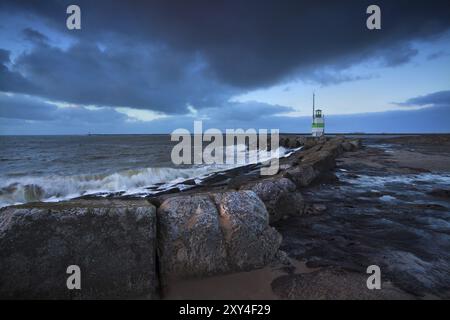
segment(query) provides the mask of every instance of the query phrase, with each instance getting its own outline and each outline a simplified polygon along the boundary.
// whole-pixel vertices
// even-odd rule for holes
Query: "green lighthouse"
[[[319,137],[324,135],[324,117],[322,113],[322,110],[319,109],[315,110],[315,95],[313,92],[313,107],[312,136],[315,137]]]

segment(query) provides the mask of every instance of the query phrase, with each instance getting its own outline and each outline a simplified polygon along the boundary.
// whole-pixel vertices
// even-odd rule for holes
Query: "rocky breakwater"
[[[145,201],[126,201],[104,200],[89,201],[79,200],[59,203],[38,203],[9,207],[0,211],[0,298],[72,299],[107,298],[124,298],[144,296],[152,298],[157,296],[157,278],[155,265],[156,249],[156,208]],[[69,276],[66,269],[73,264],[80,268],[81,290],[69,290],[66,283]]]
[[[176,195],[161,203],[158,209],[146,200],[75,200],[58,203],[36,203],[5,208],[0,211],[0,298],[40,299],[159,298],[161,285],[172,279],[181,279],[250,270],[264,266],[278,257],[281,235],[269,225],[269,215],[263,203],[253,191],[237,191],[202,194],[188,196]],[[81,290],[67,288],[67,268],[74,265],[80,268]]]
[[[238,190],[249,190],[254,191],[259,198],[263,201],[269,214],[270,224],[290,216],[296,216],[304,214],[308,206],[302,197],[301,190],[313,183],[333,180],[337,179],[333,171],[336,165],[336,158],[344,152],[358,150],[361,146],[361,142],[357,139],[350,139],[340,136],[332,138],[320,137],[322,138],[316,138],[301,136],[282,136],[280,140],[280,146],[287,148],[301,148],[289,157],[280,159],[280,168],[278,173],[274,176],[267,178],[261,176],[257,179],[252,179],[238,186]]]
[[[339,136],[329,139],[324,137],[320,138],[301,137],[291,138],[280,138],[280,145],[287,147],[300,146],[304,148],[295,154],[290,161],[289,166],[282,172],[283,176],[294,182],[298,188],[306,187],[316,180],[329,178],[336,179],[332,171],[336,165],[336,158],[344,152],[349,151],[353,151],[361,147],[361,142],[357,139],[347,139],[344,137]]]

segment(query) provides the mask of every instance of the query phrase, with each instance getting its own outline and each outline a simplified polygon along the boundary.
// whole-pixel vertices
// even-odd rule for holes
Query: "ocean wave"
[[[273,153],[259,153],[255,156],[250,156],[244,164],[225,164],[203,165],[186,168],[153,167],[125,170],[109,174],[96,174],[67,176],[59,175],[14,177],[0,181],[0,207],[36,201],[59,201],[92,194],[108,194],[121,192],[128,195],[139,194],[151,194],[152,187],[158,186],[158,190],[171,187],[184,181],[197,178],[197,182],[214,173],[252,163],[268,161],[272,156],[281,157],[289,156],[293,151],[281,147]],[[238,146],[238,152],[243,151]]]

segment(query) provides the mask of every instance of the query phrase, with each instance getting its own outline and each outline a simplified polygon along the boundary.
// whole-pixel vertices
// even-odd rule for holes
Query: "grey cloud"
[[[328,133],[364,132],[369,133],[450,133],[450,108],[442,106],[436,106],[417,110],[412,110],[381,112],[349,115],[328,115],[325,126]],[[75,134],[91,132],[96,133],[169,133],[178,128],[185,128],[193,132],[193,118],[188,116],[179,116],[156,120],[149,122],[129,122],[110,117],[110,112],[104,114],[100,110],[99,117],[104,116],[103,121],[94,122],[84,121],[63,122],[59,121],[43,121],[38,123],[28,122],[18,119],[4,119],[0,117],[0,134]],[[310,132],[311,117],[264,116],[254,120],[247,120],[243,121],[223,119],[211,119],[203,122],[203,130],[210,128],[217,128],[223,130],[227,128],[241,128],[245,129],[252,128],[278,129],[282,132]],[[91,113],[87,109],[82,110],[88,118]],[[108,121],[114,125],[108,125]]]
[[[381,49],[381,58],[384,65],[388,67],[393,67],[405,64],[412,60],[413,57],[417,56],[418,50],[414,48],[409,44],[401,44],[385,50]]]
[[[5,94],[0,94],[0,118],[14,119],[33,120],[50,120],[54,119],[53,114],[57,108],[55,106],[36,99],[25,96],[9,96]]]
[[[282,2],[273,0],[264,1],[248,0],[243,2],[229,1],[141,1],[129,3],[122,1],[87,1],[79,0],[84,15],[82,31],[73,35],[85,40],[100,41],[113,35],[131,41],[164,43],[173,50],[188,53],[200,52],[213,73],[225,83],[245,89],[271,85],[293,75],[293,71],[300,72],[322,65],[333,65],[341,60],[353,63],[369,58],[382,57],[387,65],[394,66],[406,62],[417,53],[407,43],[412,40],[429,38],[448,30],[450,25],[450,3],[445,0],[426,1],[386,0],[376,1],[382,9],[382,30],[371,32],[366,29],[366,8],[373,2],[368,0],[324,1],[309,1],[287,0]],[[48,1],[44,3],[33,1],[5,1],[5,6],[10,10],[30,11],[40,16],[55,28],[67,32],[61,24],[62,14],[70,1]]]
[[[439,51],[428,55],[427,58],[427,60],[433,60],[438,59],[442,57],[445,57],[450,55],[450,53],[443,51]]]
[[[8,50],[2,49],[0,47],[0,64],[5,64],[10,62],[10,52]]]
[[[291,107],[276,105],[270,105],[270,104],[252,101],[246,102],[229,102],[224,106],[220,108],[207,108],[202,111],[201,116],[213,119],[221,119],[221,121],[232,121],[236,120],[243,121],[248,121],[249,119],[256,120],[260,118],[265,117],[281,114],[294,111],[295,110]]]
[[[40,123],[53,122],[63,124],[69,124],[73,125],[80,124],[90,124],[93,126],[104,123],[110,125],[123,123],[127,120],[126,116],[109,108],[89,109],[82,106],[76,106],[63,108],[59,108],[55,105],[40,99],[23,95],[12,95],[0,94],[0,118],[11,120],[26,120],[39,121]]]
[[[17,72],[11,70],[7,65],[10,64],[10,51],[0,48],[0,91],[9,92],[15,92],[33,94],[36,92],[36,86],[27,79]]]
[[[178,54],[163,47],[145,46],[131,50],[124,48],[110,48],[102,50],[96,45],[80,42],[65,50],[42,43],[17,58],[12,68],[14,72],[5,67],[1,71],[0,91],[25,92],[24,81],[37,85],[31,93],[53,100],[89,105],[128,107],[147,109],[169,113],[183,113],[187,111],[187,105],[191,104],[198,108],[220,104],[234,92],[233,88],[215,81],[213,76],[208,75],[208,71],[201,65],[201,61],[189,55]],[[21,75],[26,73],[26,79]]]
[[[376,3],[382,8],[382,30],[370,31],[366,28],[366,8],[373,2],[368,0],[325,1],[266,1],[248,0],[243,2],[231,1],[137,1],[132,3],[123,1],[77,1],[82,10],[82,29],[76,32],[65,29],[65,9],[72,1],[15,1],[3,0],[0,9],[11,14],[31,14],[44,22],[50,29],[77,39],[77,43],[66,50],[50,46],[45,41],[47,37],[38,30],[30,28],[23,32],[35,47],[19,56],[9,68],[4,60],[0,68],[0,91],[32,94],[49,99],[87,105],[117,106],[147,109],[173,114],[185,114],[189,103],[198,109],[219,108],[233,116],[235,106],[226,103],[231,96],[253,89],[277,84],[288,79],[301,79],[326,85],[363,79],[368,76],[346,74],[345,69],[366,59],[377,59],[389,67],[409,62],[418,52],[410,46],[410,41],[432,39],[450,28],[450,3],[446,1],[421,2],[380,0]],[[333,72],[321,72],[325,66]],[[242,115],[242,111],[236,113],[235,117]]]
[[[377,76],[373,74],[361,75],[356,75],[348,74],[344,72],[336,71],[325,71],[319,70],[312,72],[308,75],[308,79],[306,82],[314,83],[318,84],[322,86],[326,86],[333,85],[345,82],[373,79]]]
[[[443,106],[450,107],[450,90],[446,90],[448,91],[440,91],[421,96],[415,97],[409,99],[404,102],[399,103],[395,103],[398,105],[405,106],[424,106],[428,105],[439,106]]]
[[[25,39],[32,42],[39,43],[43,43],[48,41],[49,40],[48,37],[36,30],[31,28],[26,28],[22,30],[22,31],[24,38]]]

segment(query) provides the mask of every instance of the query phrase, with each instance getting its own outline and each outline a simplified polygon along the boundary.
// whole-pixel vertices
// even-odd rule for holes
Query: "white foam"
[[[120,192],[126,195],[147,195],[176,186],[183,190],[191,188],[191,184],[183,184],[185,180],[193,179],[197,183],[214,173],[245,165],[263,162],[275,157],[286,157],[301,148],[290,150],[281,147],[271,152],[259,152],[248,158],[245,164],[224,164],[202,165],[186,168],[153,167],[129,170],[108,174],[64,176],[59,175],[45,176],[28,176],[0,181],[0,207],[32,201],[46,201],[53,202],[70,199],[84,195],[99,194],[107,195],[113,193]],[[153,187],[160,184],[156,190],[148,190],[149,187]],[[242,152],[242,148],[237,147],[238,152]],[[30,192],[30,185],[34,191]]]

